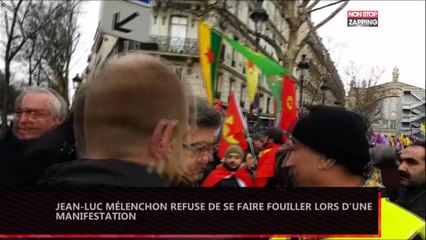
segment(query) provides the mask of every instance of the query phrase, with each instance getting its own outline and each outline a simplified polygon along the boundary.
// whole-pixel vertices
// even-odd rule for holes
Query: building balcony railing
[[[158,50],[160,51],[174,53],[187,54],[191,54],[198,55],[199,53],[199,46],[198,39],[190,38],[185,38],[166,36],[155,35],[151,35],[150,37],[152,41],[158,45]]]
[[[151,34],[149,43],[144,43],[131,40],[123,39],[122,40],[119,48],[119,52],[125,51],[140,50],[159,51],[164,52],[181,54],[198,55],[199,53],[199,48],[198,39],[186,38],[172,37],[168,36],[152,35]]]

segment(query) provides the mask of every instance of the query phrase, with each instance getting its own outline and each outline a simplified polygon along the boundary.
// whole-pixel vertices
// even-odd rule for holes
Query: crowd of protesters
[[[133,187],[167,187],[171,186],[202,187],[379,187],[384,197],[393,201],[390,206],[397,207],[396,203],[415,218],[412,234],[420,233],[416,227],[422,225],[424,235],[425,201],[425,143],[420,141],[412,143],[397,153],[389,144],[370,145],[368,129],[364,121],[358,114],[338,107],[314,106],[296,123],[292,133],[288,135],[278,128],[271,128],[255,134],[249,140],[253,146],[252,151],[233,145],[228,148],[223,159],[217,158],[218,135],[225,119],[222,111],[209,105],[205,99],[191,96],[171,69],[158,58],[136,53],[132,53],[109,62],[97,76],[79,89],[70,112],[63,98],[52,89],[35,87],[24,91],[15,101],[15,118],[9,130],[0,137],[0,186],[14,187],[35,186],[110,186]]]

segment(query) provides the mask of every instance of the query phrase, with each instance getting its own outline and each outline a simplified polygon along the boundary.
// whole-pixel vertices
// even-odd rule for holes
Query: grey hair
[[[202,128],[216,129],[220,127],[223,123],[224,117],[220,110],[219,110],[215,107],[211,107],[208,102],[207,99],[201,97],[197,97],[195,98],[196,104],[196,123],[197,127]]]
[[[67,103],[63,97],[55,90],[51,88],[47,88],[57,99],[60,103],[60,109],[59,116],[61,119],[65,119],[67,117],[68,113],[68,107]]]
[[[45,94],[50,97],[49,98],[49,104],[51,108],[57,116],[64,119],[66,115],[66,104],[64,99],[57,93],[58,95],[55,94],[50,90],[46,88],[36,87],[30,87],[24,91],[16,98],[15,103],[15,109],[21,106],[22,98],[28,94]],[[62,110],[63,107],[60,100],[58,99],[62,99],[65,104],[65,114]]]

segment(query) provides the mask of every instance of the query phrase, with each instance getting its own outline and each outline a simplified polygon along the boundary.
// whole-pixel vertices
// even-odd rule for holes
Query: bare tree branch
[[[348,93],[348,107],[352,110],[360,114],[367,120],[368,124],[370,124],[375,121],[377,116],[381,112],[380,109],[382,105],[382,100],[386,93],[380,88],[376,86],[379,81],[381,76],[384,72],[384,70],[380,70],[378,67],[370,69],[368,73],[367,77],[362,77],[362,74],[360,73],[361,67],[356,66],[353,62],[349,67],[346,68],[345,73],[350,80],[350,89]]]
[[[306,8],[307,11],[311,11],[320,1],[321,0],[316,0],[308,6]]]
[[[310,1],[311,0],[303,0],[300,6],[302,8],[306,8]]]
[[[188,9],[181,9],[182,11],[187,12],[200,18],[201,17],[210,11],[214,11],[218,14],[225,17],[224,22],[225,20],[228,22],[244,36],[251,44],[256,45],[256,42],[254,38],[257,34],[241,21],[233,14],[227,9],[219,6],[218,2],[209,5],[205,10],[200,13],[194,10]],[[272,46],[276,51],[277,56],[279,60],[284,60],[284,55],[281,50],[281,48],[276,42],[276,41],[267,36],[263,34],[258,34],[260,38]],[[261,51],[263,54],[272,58],[265,50],[260,48],[259,51]],[[178,7],[177,5],[173,7]]]
[[[315,28],[310,29],[310,32],[315,31],[329,21],[337,15],[342,9],[346,7],[346,6],[349,2],[349,0],[345,1],[336,9],[327,17],[319,23],[318,24],[313,27]]]

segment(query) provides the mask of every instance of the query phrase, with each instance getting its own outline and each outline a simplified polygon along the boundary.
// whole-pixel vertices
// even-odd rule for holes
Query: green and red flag
[[[232,92],[229,98],[228,106],[225,117],[225,121],[222,129],[221,138],[219,142],[218,157],[222,158],[225,157],[227,148],[232,145],[239,145],[244,151],[248,147],[245,135],[245,131],[246,125],[244,120],[242,116],[240,108],[236,101],[234,93]]]
[[[273,75],[283,75],[281,74],[289,75],[289,73],[277,62],[260,53],[257,52],[243,45],[237,41],[232,39],[225,36],[226,41],[236,50],[253,63],[261,70],[263,74],[269,77]]]
[[[268,77],[266,82],[268,86],[268,87],[271,91],[272,95],[274,99],[274,110],[275,120],[277,121],[279,118],[282,108],[281,102],[282,104],[281,98],[283,86],[283,79],[282,75],[273,75]]]
[[[199,25],[199,41],[200,65],[203,78],[204,82],[204,86],[206,93],[207,98],[209,102],[210,106],[213,106],[214,94],[214,89],[216,88],[216,84],[217,74],[219,63],[220,52],[223,38],[221,33],[212,28],[204,22],[200,20]]]

